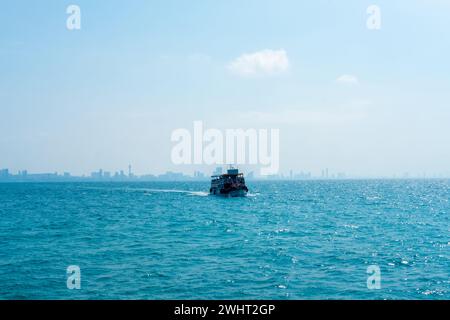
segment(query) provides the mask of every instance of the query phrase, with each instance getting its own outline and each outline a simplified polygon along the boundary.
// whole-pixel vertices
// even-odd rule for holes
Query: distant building
[[[7,169],[3,169],[1,170],[0,171],[0,179],[5,179],[9,178],[9,170]]]
[[[295,175],[294,178],[294,179],[299,180],[304,180],[311,179],[312,175],[311,172],[306,172],[306,173],[302,171],[303,172],[299,172],[301,173]]]
[[[203,179],[205,178],[205,174],[199,171],[195,171],[194,174],[194,178],[197,179]]]
[[[341,172],[337,174],[337,178],[340,179],[345,179],[346,178],[346,174],[343,172]]]
[[[145,175],[144,175],[139,178],[143,181],[153,181],[158,179],[155,175],[149,174]]]
[[[186,180],[187,176],[186,178],[182,173],[178,173],[169,171],[164,174],[158,176],[158,177],[160,180],[171,181],[175,181]]]
[[[97,172],[92,172],[91,174],[91,178],[94,179],[101,179],[103,176],[103,170],[101,169]]]
[[[39,181],[55,181],[58,177],[57,173],[42,173],[38,174],[28,174],[27,177],[32,180]]]

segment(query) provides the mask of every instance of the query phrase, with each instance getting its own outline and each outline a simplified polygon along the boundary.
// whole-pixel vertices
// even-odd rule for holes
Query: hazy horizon
[[[106,171],[128,170],[129,163],[136,174],[158,174],[168,171],[191,173],[196,170],[207,172],[218,165],[174,165],[171,160],[171,133],[178,128],[192,129],[194,121],[201,120],[206,127],[222,130],[235,128],[280,129],[280,173],[311,172],[317,177],[325,167],[334,173],[342,172],[354,176],[433,175],[450,175],[450,110],[448,106],[450,99],[450,42],[445,40],[450,30],[450,3],[443,1],[364,1],[300,3],[296,1],[198,1],[189,3],[134,1],[82,1],[40,2],[18,1],[2,4],[0,15],[0,169],[7,168],[14,172],[25,169],[31,172],[70,172],[75,175],[88,174],[101,168]],[[76,3],[81,9],[81,30],[68,30],[66,7]],[[380,7],[381,30],[369,30],[367,9],[372,3]]]

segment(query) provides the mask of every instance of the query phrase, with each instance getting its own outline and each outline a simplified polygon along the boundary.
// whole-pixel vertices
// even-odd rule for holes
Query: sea
[[[296,299],[450,299],[450,180],[319,180],[315,181],[248,181],[249,195],[244,198],[225,198],[208,195],[209,183],[205,182],[5,183],[0,184],[0,299]]]

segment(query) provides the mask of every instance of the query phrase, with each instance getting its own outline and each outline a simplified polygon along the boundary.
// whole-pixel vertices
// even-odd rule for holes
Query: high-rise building
[[[7,169],[3,169],[1,170],[0,171],[0,178],[5,179],[9,177],[9,170]]]
[[[159,176],[158,175],[158,179],[168,181],[177,181],[186,180],[186,177],[181,173],[173,172],[169,171]]]
[[[101,179],[103,176],[103,170],[101,169],[97,172],[92,172],[91,174],[91,178],[96,179]]]
[[[216,167],[215,172],[214,170],[213,175],[221,175],[223,171],[221,170],[223,170],[222,167]]]

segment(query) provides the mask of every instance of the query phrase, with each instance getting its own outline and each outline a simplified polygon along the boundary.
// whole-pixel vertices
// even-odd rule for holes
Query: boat
[[[215,195],[229,197],[243,197],[247,195],[248,191],[245,181],[243,173],[239,173],[239,170],[232,167],[228,169],[226,174],[216,175],[211,176],[211,183],[210,194]]]

